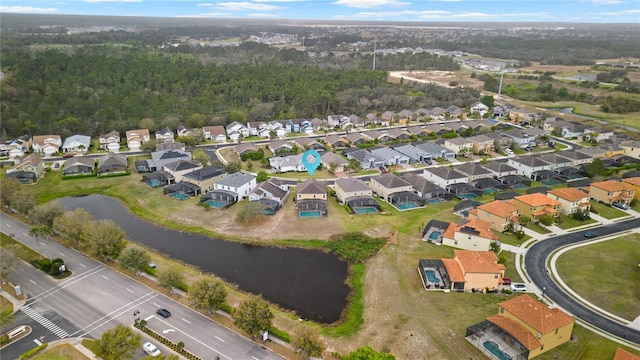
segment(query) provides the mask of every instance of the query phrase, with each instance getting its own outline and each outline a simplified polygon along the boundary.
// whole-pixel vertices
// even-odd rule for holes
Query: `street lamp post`
[[[542,297],[544,300],[544,296],[546,291],[546,287],[543,286],[542,291]]]

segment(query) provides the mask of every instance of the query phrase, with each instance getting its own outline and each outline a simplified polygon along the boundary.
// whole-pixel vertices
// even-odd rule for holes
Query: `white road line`
[[[62,256],[65,256],[65,254],[61,252],[58,253]]]
[[[35,285],[36,283],[36,282],[32,280],[28,280]]]
[[[67,332],[39,313],[28,306],[24,306],[19,310],[29,317],[34,320],[47,329],[60,338],[64,338],[70,336]]]
[[[147,317],[143,320],[147,321],[152,318],[154,318],[154,315],[151,315]]]
[[[131,293],[134,293],[134,291],[128,288],[126,288],[127,291]]]
[[[33,304],[40,301],[45,298],[54,294],[63,289],[92,275],[105,269],[104,265],[99,266],[79,275],[75,277],[70,278],[38,295],[26,301],[29,304]]]
[[[224,340],[219,337],[215,336],[216,339],[222,342],[226,342]]]
[[[154,302],[155,303],[152,303],[154,306],[159,307],[161,306],[159,305],[158,304]]]
[[[31,236],[29,234],[25,233],[21,234],[25,236]]]
[[[78,264],[81,265],[79,266],[85,267],[87,266],[81,263]]]
[[[183,318],[182,320],[187,323],[190,324],[191,324],[191,322]]]
[[[253,356],[251,357],[256,360],[261,360]]]
[[[101,275],[102,278],[106,280],[110,280],[109,279],[107,276],[103,275]]]
[[[7,227],[11,228],[12,226],[10,224],[6,224]]]

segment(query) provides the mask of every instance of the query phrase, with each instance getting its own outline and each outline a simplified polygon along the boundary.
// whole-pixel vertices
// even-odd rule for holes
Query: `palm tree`
[[[12,310],[5,310],[1,312],[0,313],[0,333],[4,333],[4,332],[15,320],[15,316]]]
[[[42,256],[40,249],[39,236],[44,235],[50,234],[50,230],[48,226],[44,225],[43,226],[39,226],[31,227],[29,231],[29,235],[35,238],[37,245],[38,249],[38,253]]]

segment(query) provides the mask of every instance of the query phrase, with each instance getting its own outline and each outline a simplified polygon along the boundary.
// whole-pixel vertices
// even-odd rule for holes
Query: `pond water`
[[[113,219],[126,233],[128,239],[145,245],[173,258],[195,266],[237,285],[241,290],[256,294],[261,294],[266,299],[286,309],[293,310],[303,318],[323,323],[332,323],[338,320],[342,311],[346,305],[349,289],[345,282],[348,276],[347,263],[339,259],[335,254],[314,250],[247,245],[164,228],[150,223],[134,215],[117,199],[99,195],[88,195],[79,197],[69,197],[58,199],[63,207],[68,210],[83,208],[97,219]]]

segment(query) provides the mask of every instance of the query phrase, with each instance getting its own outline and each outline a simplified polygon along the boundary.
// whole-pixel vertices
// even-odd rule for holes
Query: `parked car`
[[[147,342],[143,344],[143,350],[145,353],[146,354],[153,357],[157,357],[161,355],[161,352],[156,346],[149,342]]]
[[[514,153],[511,149],[507,149],[503,152],[505,152],[505,154],[510,155],[514,155]]]
[[[519,291],[524,292],[528,289],[526,289],[526,285],[522,283],[512,283],[510,286],[511,290],[514,291]]]
[[[159,315],[165,318],[167,318],[171,316],[171,314],[167,309],[163,308],[160,308],[155,312]]]
[[[611,205],[620,209],[627,210],[629,209],[628,205],[618,202],[616,202]]]
[[[597,236],[597,233],[593,231],[588,231],[584,233],[584,236],[588,238],[593,238]]]
[[[65,153],[63,156],[63,158],[70,158],[75,156],[75,154],[73,153]]]
[[[388,171],[384,166],[380,166],[382,167],[379,167],[379,169],[381,172],[382,173],[387,173]]]

